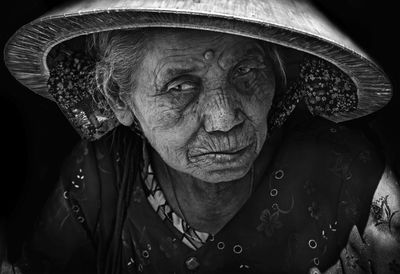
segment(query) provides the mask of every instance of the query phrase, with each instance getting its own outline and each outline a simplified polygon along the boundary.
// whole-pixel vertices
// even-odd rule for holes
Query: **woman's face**
[[[136,86],[127,103],[140,123],[144,134],[152,146],[170,167],[207,182],[214,183],[239,179],[248,172],[262,147],[267,136],[267,115],[271,105],[275,89],[275,78],[269,57],[257,41],[251,39],[230,35],[196,31],[163,31],[153,36],[148,45],[148,50],[135,78]]]

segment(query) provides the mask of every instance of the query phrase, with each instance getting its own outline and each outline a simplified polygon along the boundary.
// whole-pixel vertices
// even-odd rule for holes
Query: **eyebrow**
[[[226,63],[224,62],[229,60],[231,61],[234,59],[237,61],[241,61],[244,59],[242,58],[251,57],[265,57],[265,52],[262,46],[259,44],[255,42],[251,42],[250,44],[242,43],[244,42],[240,42],[234,44],[229,47],[231,48],[224,49],[224,53],[227,49],[229,51],[229,55],[227,56],[231,56],[227,59],[226,58],[226,54],[221,54],[218,58],[218,64],[223,68],[225,69],[234,64],[230,62]]]
[[[188,68],[183,68],[171,67],[167,69],[164,72],[162,71],[159,72],[161,77],[162,76],[168,78],[173,78],[178,75],[190,73],[194,72],[199,70],[199,67],[193,66],[192,66]]]
[[[204,67],[204,63],[200,60],[195,60],[195,62],[189,62],[185,59],[186,55],[173,55],[168,57],[165,59],[170,59],[164,63],[157,66],[154,71],[155,75],[155,85],[157,90],[160,90],[167,82],[180,75],[189,74],[195,72],[201,71]],[[265,51],[259,44],[255,43],[248,46],[244,49],[242,48],[234,50],[234,55],[235,57],[252,55],[265,56]],[[178,57],[178,60],[174,59]],[[172,61],[170,58],[173,58]]]
[[[257,43],[255,43],[249,46],[244,49],[239,49],[240,55],[244,56],[248,55],[252,56],[257,55],[265,56],[266,54],[265,50],[262,46]]]
[[[265,55],[266,54],[264,49],[261,46],[257,45],[255,46],[253,46],[249,48],[245,51],[245,54],[249,54],[250,55],[254,54],[258,54]]]

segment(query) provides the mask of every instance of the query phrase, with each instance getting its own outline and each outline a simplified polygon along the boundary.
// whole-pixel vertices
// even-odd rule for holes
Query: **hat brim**
[[[388,103],[392,96],[392,87],[388,78],[375,62],[315,9],[304,1],[255,0],[245,1],[236,0],[224,1],[222,5],[217,5],[212,0],[192,1],[113,1],[100,1],[82,2],[62,8],[43,16],[19,29],[9,40],[4,51],[5,62],[12,75],[24,85],[36,93],[52,100],[47,84],[49,73],[47,58],[50,51],[58,44],[79,36],[97,32],[119,29],[130,29],[154,27],[183,28],[228,33],[262,40],[311,54],[328,61],[340,69],[352,79],[357,87],[358,103],[357,110],[340,113],[325,118],[335,122],[340,122],[350,120],[367,115],[378,110]]]

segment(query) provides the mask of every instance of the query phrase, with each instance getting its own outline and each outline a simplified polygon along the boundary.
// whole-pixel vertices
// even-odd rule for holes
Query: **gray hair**
[[[149,36],[148,32],[141,30],[116,30],[92,34],[89,40],[88,47],[90,52],[95,52],[97,61],[95,71],[95,76],[97,85],[101,92],[109,96],[127,96],[131,90],[135,89],[135,75],[139,66],[143,62],[144,52]]]

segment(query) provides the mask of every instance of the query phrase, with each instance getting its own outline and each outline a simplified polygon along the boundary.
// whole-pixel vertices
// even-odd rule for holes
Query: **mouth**
[[[244,146],[233,148],[227,150],[215,151],[206,152],[193,155],[192,155],[191,159],[204,160],[210,160],[216,164],[220,163],[221,164],[232,163],[236,161],[238,161],[244,156],[248,154],[253,146],[254,146],[254,142]]]
[[[232,155],[239,154],[245,150],[250,146],[253,144],[249,144],[243,147],[235,148],[233,148],[228,150],[216,151],[208,152],[195,155],[194,156],[194,157],[198,156],[211,155]]]

